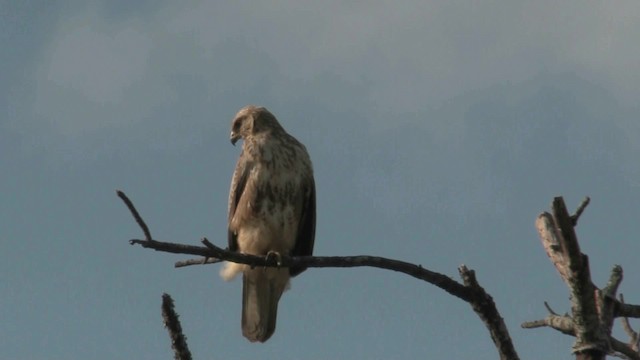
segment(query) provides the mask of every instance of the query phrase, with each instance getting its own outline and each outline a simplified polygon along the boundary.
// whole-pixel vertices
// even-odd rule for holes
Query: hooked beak
[[[230,136],[230,140],[231,144],[235,146],[236,142],[240,139],[240,135],[232,131]]]

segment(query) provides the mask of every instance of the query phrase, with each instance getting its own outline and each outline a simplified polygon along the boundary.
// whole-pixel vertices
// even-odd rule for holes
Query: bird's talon
[[[282,257],[280,253],[275,251],[269,251],[266,255],[266,261],[268,261],[273,257],[277,258],[276,259],[276,263],[278,268],[281,267],[282,263]]]

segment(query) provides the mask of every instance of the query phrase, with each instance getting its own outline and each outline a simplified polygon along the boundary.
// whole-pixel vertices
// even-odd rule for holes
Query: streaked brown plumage
[[[246,106],[239,111],[232,122],[231,141],[234,145],[239,139],[243,139],[243,148],[233,175],[229,198],[229,221],[228,232],[229,248],[234,251],[265,256],[270,252],[295,256],[312,256],[315,233],[315,186],[311,161],[304,146],[285,131],[274,116],[264,107]],[[242,264],[226,263],[220,275],[227,281],[239,273],[243,273],[242,331],[244,336],[252,342],[268,340],[275,330],[278,304],[281,295],[288,286],[290,278],[302,272],[305,268],[251,268]]]

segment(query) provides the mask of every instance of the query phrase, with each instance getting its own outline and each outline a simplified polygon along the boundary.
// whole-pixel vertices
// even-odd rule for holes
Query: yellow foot
[[[266,255],[266,260],[268,261],[273,257],[275,257],[278,268],[282,265],[282,257],[280,253],[275,251],[269,251]]]

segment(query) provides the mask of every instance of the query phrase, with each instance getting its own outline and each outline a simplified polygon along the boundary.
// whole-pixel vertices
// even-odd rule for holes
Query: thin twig
[[[574,227],[577,226],[578,219],[589,204],[590,202],[590,197],[587,196],[580,205],[576,211],[574,215],[571,216],[572,223]]]
[[[140,245],[145,248],[149,248],[158,251],[182,254],[187,254],[205,257],[212,257],[209,249],[205,247],[189,245],[174,243],[165,242],[154,240],[132,239],[128,241],[132,245]]]
[[[176,262],[174,265],[175,268],[185,267],[195,265],[203,265],[219,263],[223,261],[223,260],[211,258],[195,258],[193,259],[189,259]]]
[[[622,317],[622,325],[624,330],[629,337],[633,339],[637,336],[637,333],[633,330],[627,317]],[[624,304],[624,298],[623,294],[619,294],[619,298],[621,303]]]
[[[558,315],[550,306],[547,301],[544,301],[544,305],[548,312],[552,315]]]
[[[629,319],[626,317],[622,317],[622,326],[625,332],[630,338],[629,344],[635,351],[639,351],[640,347],[640,334],[632,329]],[[625,304],[623,294],[619,294],[619,300],[621,304]]]
[[[202,238],[201,241],[206,247],[214,251],[218,250],[222,250],[223,249],[219,248],[212,243],[205,237],[206,238]]]
[[[116,190],[117,195],[125,204],[131,213],[137,223],[141,228],[145,236],[145,240],[152,241],[151,233],[148,227],[144,221],[131,201],[124,192],[120,190]]]

